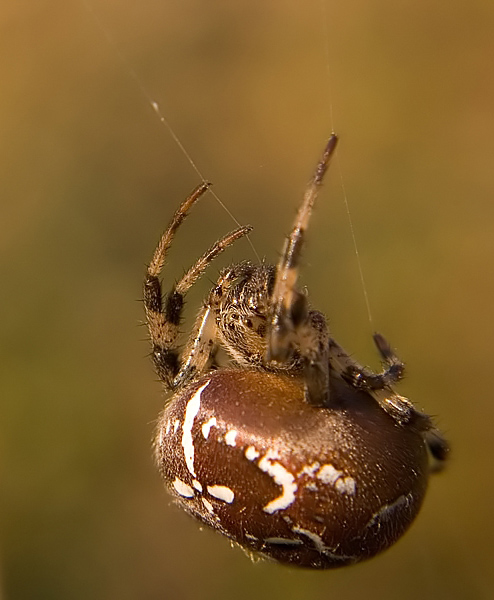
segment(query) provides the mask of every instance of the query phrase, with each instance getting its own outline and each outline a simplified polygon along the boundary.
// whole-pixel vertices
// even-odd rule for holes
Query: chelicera
[[[173,393],[159,419],[155,444],[156,462],[169,490],[184,510],[248,550],[286,564],[319,569],[337,567],[367,559],[389,547],[404,533],[420,510],[433,464],[445,460],[449,448],[429,417],[391,387],[403,377],[404,366],[381,334],[373,335],[384,369],[377,374],[359,364],[330,337],[325,316],[310,306],[308,296],[296,287],[301,251],[311,212],[338,139],[332,135],[309,183],[277,266],[242,262],[223,269],[203,303],[185,347],[181,351],[178,340],[185,295],[215,257],[252,229],[242,226],[214,243],[163,297],[160,275],[178,227],[210,185],[204,182],[181,204],[162,236],[147,271],[144,286],[144,303],[156,372],[168,391]],[[220,348],[227,352],[227,364],[221,356]]]

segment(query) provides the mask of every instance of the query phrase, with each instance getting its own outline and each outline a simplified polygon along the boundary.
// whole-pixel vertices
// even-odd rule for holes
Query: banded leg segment
[[[176,211],[171,220],[166,230],[162,235],[153,255],[153,257],[148,267],[147,272],[148,277],[153,276],[158,277],[161,272],[164,265],[167,253],[171,245],[177,230],[187,215],[191,208],[198,200],[209,188],[212,184],[205,182],[196,187],[193,191],[182,203]]]
[[[172,243],[177,230],[187,215],[191,208],[209,187],[210,183],[202,183],[184,200],[173,216],[167,228],[161,237],[148,267],[143,288],[143,295],[147,326],[152,340],[159,339],[163,347],[171,346],[176,336],[173,326],[166,326],[174,322],[178,323],[182,307],[178,298],[168,300],[164,310],[161,285],[159,277],[165,262],[167,254]],[[169,368],[173,370],[174,357],[169,357],[170,364]]]
[[[298,331],[299,339],[298,341],[304,369],[305,395],[307,402],[316,406],[329,406],[329,378],[330,374],[329,351],[329,334],[325,318],[322,313],[315,311],[310,311],[308,322],[300,327]]]
[[[143,289],[146,321],[152,344],[152,358],[158,375],[171,390],[177,386],[175,379],[181,368],[177,339],[179,334],[179,326],[183,309],[185,295],[190,288],[203,273],[212,260],[238,239],[246,235],[251,231],[251,227],[241,227],[231,232],[213,244],[189,269],[184,275],[172,288],[164,300],[159,276],[165,263],[166,257],[177,230],[187,215],[190,209],[205,192],[211,184],[203,183],[195,189],[192,193],[181,205],[174,215],[169,225],[163,234],[159,242],[147,271]]]
[[[213,361],[219,346],[219,334],[217,325],[222,302],[229,289],[233,286],[238,277],[250,268],[246,263],[240,263],[221,271],[219,278],[204,303],[197,317],[193,328],[183,352],[185,358],[171,386],[175,388],[184,385],[199,373],[208,368]],[[187,273],[183,279],[188,279]]]
[[[303,201],[298,211],[291,234],[287,239],[283,252],[277,267],[275,283],[272,298],[272,305],[270,319],[270,330],[267,353],[267,362],[274,361],[285,362],[287,358],[296,325],[307,316],[307,303],[304,296],[295,290],[298,275],[299,261],[306,231],[312,210],[331,157],[336,147],[337,137],[333,134],[327,144],[324,152],[315,172],[306,189]]]
[[[330,356],[333,368],[346,380],[355,388],[370,391],[389,389],[393,385],[397,383],[403,378],[405,369],[404,364],[393,351],[388,341],[380,333],[375,333],[373,337],[376,346],[383,361],[384,368],[381,372],[377,373],[361,365],[357,362],[340,346],[332,338],[330,341]]]
[[[389,415],[400,425],[411,427],[424,434],[424,438],[431,455],[434,460],[431,468],[432,472],[440,471],[449,455],[450,448],[448,443],[440,432],[435,428],[431,419],[428,415],[416,409],[409,399],[394,392],[391,386],[403,378],[405,368],[403,363],[391,348],[389,343],[380,333],[375,333],[373,337],[376,346],[383,361],[384,369],[379,373],[375,373],[369,369],[362,366],[343,350],[334,340],[330,339],[329,348],[331,366],[336,373],[355,387],[368,392]]]
[[[324,177],[337,144],[337,137],[333,133],[327,144],[315,172],[306,189],[302,203],[298,211],[291,233],[287,239],[277,268],[269,318],[270,325],[265,363],[287,363],[295,351],[299,350],[306,369],[306,391],[310,402],[320,406],[327,402],[328,384],[327,343],[319,358],[314,357],[314,346],[303,340],[304,336],[321,337],[321,333],[324,328],[318,323],[319,329],[311,332],[308,303],[305,295],[299,292],[296,288],[301,251],[312,210]],[[320,397],[317,391],[325,389],[324,397]],[[323,336],[327,342],[327,331]],[[317,340],[313,340],[318,348]]]
[[[366,392],[374,398],[382,408],[400,425],[408,424],[420,431],[426,431],[432,427],[431,419],[423,413],[417,411],[409,399],[394,392],[391,386],[403,378],[404,370],[404,365],[392,350],[389,344],[382,335],[375,333],[374,341],[383,361],[385,367],[380,373],[376,373],[360,364],[331,338],[329,342],[329,357],[331,368],[343,379],[349,383],[355,388]]]

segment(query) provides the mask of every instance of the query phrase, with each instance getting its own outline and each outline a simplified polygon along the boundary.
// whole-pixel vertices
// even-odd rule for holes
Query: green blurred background
[[[453,599],[494,597],[493,480],[492,322],[493,278],[494,3],[490,0],[373,0],[300,2],[129,0],[91,0],[102,30],[83,0],[3,0],[0,10],[0,267],[1,494],[0,586],[5,599],[252,599]],[[259,255],[275,260],[316,160],[333,125],[341,137],[338,157],[319,203],[304,258],[304,277],[314,304],[328,315],[335,338],[365,363],[377,367],[370,336],[374,328],[388,336],[408,365],[408,376],[399,390],[435,416],[453,445],[449,470],[433,480],[422,513],[408,534],[393,549],[368,563],[334,572],[310,573],[263,563],[254,564],[214,533],[203,531],[171,505],[151,462],[150,438],[164,398],[148,361],[140,298],[144,267],[172,211],[200,179],[150,106],[134,73],[169,121],[203,174],[238,221],[255,226],[251,239]],[[176,278],[209,243],[235,225],[224,209],[208,194],[180,232],[166,276]],[[348,196],[374,320],[369,324],[345,209],[341,178]],[[224,262],[255,256],[243,240],[207,273],[210,279]],[[187,325],[208,285],[206,277],[191,294]]]

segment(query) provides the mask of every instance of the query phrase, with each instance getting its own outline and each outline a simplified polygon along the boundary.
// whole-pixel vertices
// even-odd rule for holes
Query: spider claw
[[[373,333],[373,340],[378,351],[382,358],[388,361],[394,356],[394,354],[389,343],[383,335],[377,332]]]

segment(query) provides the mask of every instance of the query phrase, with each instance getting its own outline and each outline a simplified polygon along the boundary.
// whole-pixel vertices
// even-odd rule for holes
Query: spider
[[[383,336],[376,333],[373,338],[384,366],[377,374],[359,364],[330,336],[325,316],[310,306],[308,296],[297,288],[300,256],[313,206],[337,143],[337,136],[332,134],[306,190],[277,266],[244,261],[223,269],[203,303],[183,351],[178,344],[179,330],[186,293],[218,255],[252,230],[249,226],[239,227],[214,243],[163,296],[160,275],[178,227],[211,184],[204,182],[180,205],[162,236],[149,265],[144,284],[144,304],[155,370],[166,389],[173,393],[159,419],[155,444],[156,461],[166,484],[180,506],[197,519],[219,531],[251,553],[291,565],[321,569],[342,566],[369,558],[393,544],[411,524],[421,506],[432,465],[444,462],[449,447],[428,416],[416,409],[408,399],[395,393],[392,386],[403,377],[404,366]],[[228,366],[219,359],[220,348],[230,357]]]

